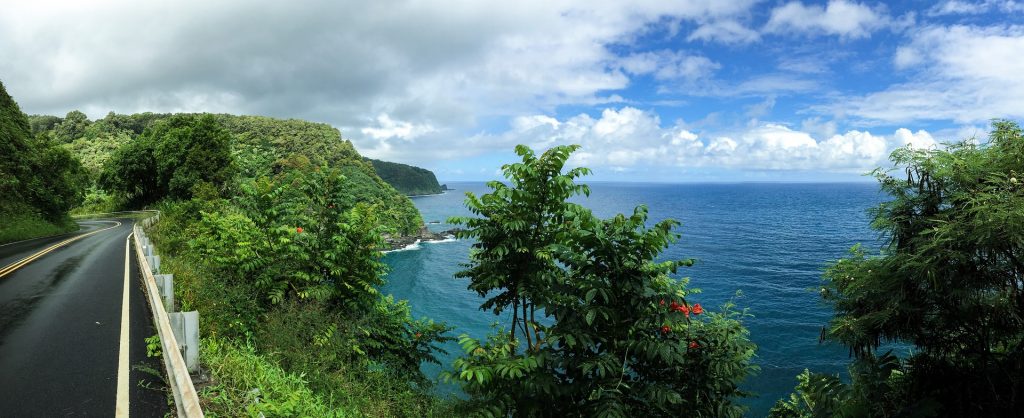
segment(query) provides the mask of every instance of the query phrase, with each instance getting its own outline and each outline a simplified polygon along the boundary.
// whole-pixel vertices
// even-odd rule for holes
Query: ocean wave
[[[421,248],[420,246],[421,240],[416,240],[415,242],[404,247],[392,250],[381,251],[383,254],[406,251],[417,250]]]
[[[444,239],[436,240],[417,240],[413,243],[401,248],[390,250],[382,251],[383,254],[397,252],[418,250],[422,248],[422,244],[435,244],[448,243],[457,241],[457,239],[454,235],[446,235]]]
[[[446,235],[444,239],[438,240],[431,240],[421,242],[424,244],[438,244],[445,243],[454,242],[458,239],[453,235]]]

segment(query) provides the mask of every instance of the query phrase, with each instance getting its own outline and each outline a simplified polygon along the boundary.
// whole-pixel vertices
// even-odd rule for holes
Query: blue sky
[[[898,146],[935,147],[946,141],[985,136],[990,118],[1024,118],[1024,2],[1010,1],[720,1],[463,1],[305,2],[291,6],[269,1],[226,1],[213,4],[190,0],[173,2],[16,2],[0,19],[0,79],[28,113],[62,114],[77,108],[96,118],[112,112],[210,111],[300,118],[333,124],[365,155],[434,169],[441,181],[495,179],[499,165],[513,160],[512,147],[521,142],[539,149],[573,142],[584,146],[571,162],[595,169],[594,180],[662,181],[858,181]]]

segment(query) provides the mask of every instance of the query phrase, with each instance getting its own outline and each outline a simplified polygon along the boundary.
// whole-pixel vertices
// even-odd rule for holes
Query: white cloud
[[[927,149],[936,148],[938,145],[937,141],[927,131],[919,130],[916,132],[912,132],[908,129],[904,128],[899,128],[894,135],[895,146],[911,146],[912,148],[923,149]]]
[[[231,0],[212,2],[197,0],[135,2],[126,0],[101,0],[90,3],[41,1],[8,3],[0,17],[0,73],[6,86],[28,113],[63,114],[77,107],[98,118],[112,110],[122,113],[146,111],[210,111],[301,118],[334,124],[365,153],[384,158],[413,156],[408,162],[422,161],[446,141],[479,130],[480,122],[546,112],[563,105],[590,105],[624,101],[615,92],[629,86],[631,76],[645,74],[664,81],[691,80],[711,73],[720,66],[699,54],[659,51],[638,58],[628,70],[618,64],[621,48],[630,50],[644,32],[670,21],[687,22],[734,30],[736,36],[750,36],[728,22],[746,15],[758,0],[729,1],[591,0],[489,2],[450,0],[431,2],[400,0],[386,2],[315,0],[299,2]],[[654,67],[642,67],[650,59]]]
[[[798,1],[793,1],[772,10],[771,16],[763,30],[768,33],[784,33],[788,32],[813,33],[823,33],[848,38],[860,38],[869,37],[872,31],[885,26],[888,22],[888,16],[861,3],[849,2],[845,0],[831,0],[825,7],[814,5],[806,5]]]
[[[974,2],[954,0],[947,0],[934,6],[927,11],[928,15],[933,16],[953,15],[962,14],[980,14],[987,13],[991,11],[999,11],[1009,13],[1019,12],[1024,11],[1024,3],[1010,0],[987,0],[978,2]]]
[[[583,148],[572,157],[572,164],[586,166],[602,171],[641,171],[659,168],[714,167],[738,170],[807,170],[858,174],[886,164],[888,155],[894,148],[910,144],[917,147],[935,146],[935,141],[928,132],[922,130],[915,133],[901,128],[888,137],[855,130],[818,139],[807,132],[774,123],[760,123],[742,130],[704,137],[680,122],[663,127],[658,114],[630,107],[617,109],[605,109],[598,118],[582,114],[562,120],[540,115],[519,118],[513,122],[510,130],[500,135],[480,135],[472,142],[482,148],[507,149],[519,142],[538,149],[564,144],[580,144]]]
[[[376,118],[377,127],[366,127],[361,129],[362,133],[372,138],[380,140],[380,139],[395,138],[406,140],[410,140],[428,133],[435,132],[436,128],[428,124],[418,125],[403,121],[396,121],[386,114],[381,114]]]
[[[656,80],[693,80],[709,76],[714,70],[719,69],[720,65],[703,56],[688,55],[680,51],[662,50],[652,52],[634,53],[616,60],[617,64],[623,71],[635,75],[653,75]]]
[[[853,98],[846,98],[826,108],[832,112],[883,123],[904,123],[920,120],[950,120],[960,123],[978,123],[994,118],[1024,118],[1024,60],[1019,59],[1024,52],[1024,26],[992,27],[958,26],[926,26],[911,33],[911,42],[899,48],[894,58],[895,67],[909,72],[913,81],[891,86],[884,90]]]
[[[539,0],[494,3],[454,0],[438,2],[399,1],[381,2],[320,0],[292,3],[241,0],[212,3],[197,0],[137,2],[108,0],[88,3],[15,2],[0,17],[0,75],[28,112],[61,114],[75,108],[94,110],[92,117],[111,111],[207,111],[261,114],[328,121],[358,133],[380,113],[415,124],[471,127],[475,118],[543,111],[562,104],[600,100],[600,92],[627,87],[628,77],[606,65],[616,57],[606,45],[631,43],[635,35],[668,18],[712,23],[748,10],[755,0],[724,2],[713,0],[667,2],[658,0],[550,2]],[[686,77],[715,68],[707,58],[678,56],[657,63],[668,66],[651,72],[661,78]],[[206,99],[189,98],[201,93]]]
[[[749,28],[732,19],[724,19],[716,21],[702,24],[686,38],[690,41],[698,40],[707,41],[715,41],[727,43],[747,43],[754,42],[760,39],[760,35],[756,31]]]

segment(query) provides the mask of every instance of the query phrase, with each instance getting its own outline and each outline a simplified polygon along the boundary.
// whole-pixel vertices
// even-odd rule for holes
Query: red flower
[[[694,349],[699,348],[699,344],[695,341],[691,341],[689,344],[689,348],[692,349]]]
[[[296,230],[297,233],[301,234],[303,232],[303,228],[301,227],[297,227]]]
[[[422,335],[422,333],[418,332],[417,331],[414,335],[417,339],[421,337]]]
[[[685,305],[679,305],[676,310],[681,313],[686,314],[684,315],[689,316],[690,312],[690,309]]]
[[[670,310],[678,310],[678,309],[680,305],[676,302],[673,301],[670,306]]]
[[[697,303],[692,307],[692,311],[695,315],[699,315],[703,313],[703,309],[699,303]]]
[[[661,333],[664,334],[665,334],[671,331],[671,329],[669,326],[665,325],[661,327]]]
[[[661,299],[659,303],[661,307],[662,306],[665,306],[665,300],[663,299]]]

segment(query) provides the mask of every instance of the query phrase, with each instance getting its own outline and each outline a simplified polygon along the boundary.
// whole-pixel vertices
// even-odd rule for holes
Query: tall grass
[[[54,223],[46,220],[32,213],[20,213],[16,214],[6,213],[0,213],[0,244],[46,236],[77,231],[79,229],[78,225],[69,218],[62,222],[58,223]]]
[[[204,339],[201,348],[201,356],[210,374],[213,384],[199,389],[204,411],[208,417],[231,416],[247,416],[251,417],[268,416],[335,417],[362,416],[359,412],[338,404],[334,400],[315,393],[310,389],[302,374],[289,373],[257,353],[251,345],[242,345],[212,337]]]

